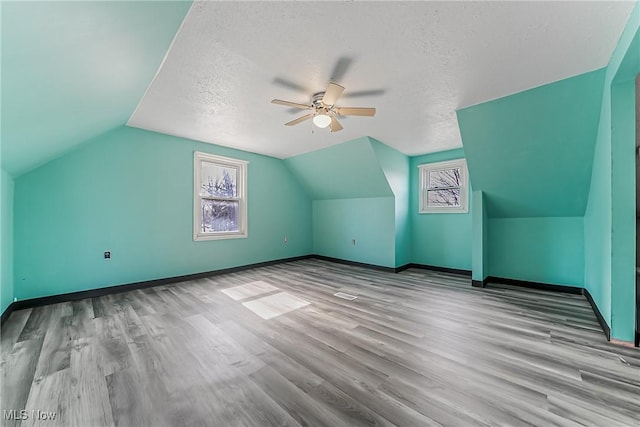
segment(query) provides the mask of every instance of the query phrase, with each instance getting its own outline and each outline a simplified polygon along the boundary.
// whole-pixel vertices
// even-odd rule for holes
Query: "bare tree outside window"
[[[213,238],[246,237],[246,208],[244,183],[246,183],[246,162],[196,152],[196,184],[198,200],[195,207],[198,211],[193,215],[199,230],[194,231],[194,240],[204,240]]]
[[[232,168],[227,168],[214,164],[202,162],[202,182],[200,192],[201,196],[216,198],[217,199],[207,199],[203,198],[201,202],[202,210],[202,219],[201,224],[203,232],[219,232],[238,231],[238,213],[239,205],[238,201],[233,200],[237,195],[237,170]]]
[[[462,158],[461,160],[457,160],[444,162],[421,165],[419,167],[421,187],[420,188],[420,213],[459,213],[468,212],[467,203],[468,197],[466,189],[466,164]]]
[[[429,182],[427,192],[427,204],[431,206],[460,206],[460,191],[461,177],[460,168],[452,168],[450,169],[438,170],[429,172]]]

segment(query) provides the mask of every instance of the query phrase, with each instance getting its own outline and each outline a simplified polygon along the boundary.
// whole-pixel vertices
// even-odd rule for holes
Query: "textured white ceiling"
[[[284,158],[367,135],[410,155],[461,147],[455,112],[459,108],[483,102],[603,67],[607,63],[633,7],[632,1],[576,2],[471,2],[194,2],[159,71],[128,123],[132,126]],[[326,129],[313,129],[310,121],[289,128],[282,125],[305,112],[293,113],[288,108],[270,104],[273,97],[308,104],[312,93],[323,90],[332,78],[347,89],[337,105],[377,107],[376,117],[351,117],[341,120],[345,130],[332,134]],[[348,97],[363,92],[374,92],[367,96]]]

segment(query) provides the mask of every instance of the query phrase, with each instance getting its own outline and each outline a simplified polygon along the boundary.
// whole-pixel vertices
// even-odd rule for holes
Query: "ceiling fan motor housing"
[[[325,107],[325,105],[322,101],[323,98],[325,94],[325,92],[317,92],[319,93],[315,93],[312,97],[312,105],[317,109],[319,109]]]

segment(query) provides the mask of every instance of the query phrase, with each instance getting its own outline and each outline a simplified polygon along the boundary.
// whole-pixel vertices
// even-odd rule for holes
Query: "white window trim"
[[[468,213],[468,173],[465,159],[457,159],[455,160],[419,165],[419,189],[420,193],[419,202],[419,213]],[[451,168],[460,167],[461,173],[460,199],[461,201],[461,207],[427,207],[427,193],[429,172],[432,171]]]
[[[247,167],[250,162],[231,158],[214,155],[207,153],[194,151],[194,184],[193,235],[194,241],[220,240],[223,239],[244,238],[248,237],[247,210]],[[201,197],[199,191],[201,187],[200,166],[202,162],[209,162],[233,167],[237,168],[238,172],[236,185],[237,187],[239,206],[239,218],[238,225],[239,231],[227,232],[205,233],[201,231]]]

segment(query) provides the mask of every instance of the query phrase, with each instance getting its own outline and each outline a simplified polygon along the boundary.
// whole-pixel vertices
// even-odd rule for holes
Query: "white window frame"
[[[214,155],[207,153],[194,151],[194,212],[193,235],[194,241],[218,240],[222,239],[243,238],[248,237],[247,211],[247,169],[250,162],[231,158]],[[202,226],[202,216],[201,199],[230,200],[237,200],[239,203],[239,208],[238,231],[210,232],[203,232],[201,228]],[[200,195],[201,181],[201,167],[202,163],[213,163],[221,166],[230,167],[237,169],[236,185],[237,197],[233,198],[223,197],[204,197]]]
[[[468,213],[468,173],[465,159],[457,159],[455,160],[419,165],[419,189],[420,193],[419,202],[419,213]],[[452,168],[460,168],[461,179],[460,192],[460,206],[455,207],[451,206],[427,206],[427,191],[429,188],[429,172]]]

